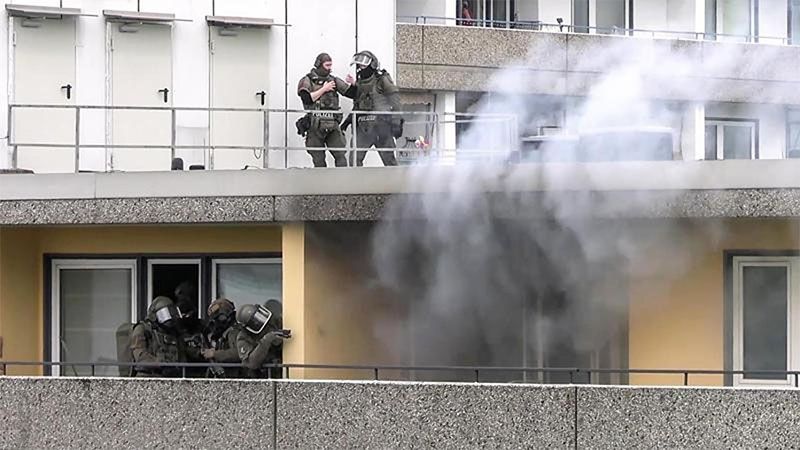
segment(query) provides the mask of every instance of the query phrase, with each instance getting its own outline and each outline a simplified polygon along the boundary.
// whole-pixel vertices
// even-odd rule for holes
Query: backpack
[[[124,323],[117,328],[116,333],[117,361],[121,363],[134,363],[131,347],[131,335],[133,330],[137,323]],[[118,369],[120,377],[131,377],[135,375],[135,371],[133,365],[119,365]]]

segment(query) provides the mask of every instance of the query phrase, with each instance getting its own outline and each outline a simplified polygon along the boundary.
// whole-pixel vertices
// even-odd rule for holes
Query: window
[[[607,34],[624,34],[623,30],[626,26],[625,14],[626,10],[625,0],[596,0],[596,24],[598,33]]]
[[[788,0],[788,16],[789,28],[788,32],[789,36],[789,43],[792,45],[800,44],[800,0]]]
[[[757,1],[751,0],[705,0],[705,18],[706,38],[742,42],[752,42],[757,34]]]
[[[574,27],[573,31],[580,33],[589,33],[589,0],[573,0],[572,11],[573,23]]]
[[[786,158],[800,158],[800,110],[795,110],[791,109],[787,111],[787,123],[786,127],[787,131],[787,143]]]
[[[737,159],[758,159],[758,154],[757,144],[758,140],[758,122],[754,120],[706,119],[705,126],[705,160]]]
[[[238,305],[252,303],[263,304],[266,300],[275,299],[282,301],[282,268],[280,259],[214,259],[212,271],[213,283],[212,291],[216,298],[224,297],[233,301]]]
[[[734,257],[733,262],[734,285],[733,312],[733,358],[734,370],[755,371],[733,376],[734,385],[760,384],[775,385],[785,385],[790,383],[790,378],[784,374],[760,373],[756,371],[778,371],[797,370],[798,359],[793,356],[793,325],[797,320],[796,313],[800,311],[796,305],[800,300],[800,257]]]
[[[213,255],[198,255],[190,257],[144,256],[137,259],[106,257],[95,259],[85,259],[62,257],[51,259],[50,318],[51,326],[46,330],[51,360],[65,362],[117,362],[116,331],[120,325],[144,319],[147,307],[154,297],[161,295],[176,299],[175,288],[187,282],[191,286],[187,291],[192,303],[197,305],[198,315],[203,316],[208,304],[215,298],[223,296],[233,301],[237,306],[249,303],[263,304],[270,299],[282,300],[282,266],[280,258],[260,257],[228,257]],[[66,365],[52,369],[54,375],[86,376],[92,374],[90,366]],[[118,376],[118,366],[96,366],[95,375]]]
[[[53,361],[76,362],[116,362],[117,356],[115,332],[119,325],[136,319],[136,269],[134,260],[52,260],[52,290],[53,297],[52,320],[53,325],[51,347]],[[91,367],[77,366],[53,367],[53,374],[84,376],[91,373]],[[117,376],[117,367],[96,367],[96,375]]]

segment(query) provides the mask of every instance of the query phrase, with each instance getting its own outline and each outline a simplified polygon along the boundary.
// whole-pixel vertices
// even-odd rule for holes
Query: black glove
[[[343,132],[347,130],[347,129],[352,123],[352,115],[348,115],[346,119],[344,120],[340,126],[340,127]]]

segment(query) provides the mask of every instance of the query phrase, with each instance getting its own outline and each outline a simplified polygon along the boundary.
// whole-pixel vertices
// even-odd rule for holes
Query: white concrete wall
[[[310,69],[317,54],[323,51],[330,53],[334,60],[334,73],[342,77],[350,70],[349,61],[357,50],[367,49],[376,53],[383,67],[395,75],[394,25],[396,16],[393,0],[215,0],[141,0],[141,11],[174,13],[178,18],[192,20],[174,22],[173,30],[173,106],[209,107],[209,60],[207,14],[271,18],[278,24],[289,23],[290,27],[275,26],[268,30],[270,67],[268,101],[271,108],[302,108],[296,93],[296,82]],[[77,79],[75,92],[77,103],[85,105],[102,105],[107,103],[106,81],[107,69],[106,21],[102,16],[103,9],[136,10],[136,0],[64,0],[63,7],[80,7],[84,12],[98,17],[76,17],[78,38],[76,52]],[[300,116],[291,113],[286,122],[282,113],[270,116],[270,144],[274,146],[302,146],[303,142],[295,133],[294,122]],[[92,112],[82,116],[82,142],[87,143],[105,143],[105,114]],[[9,97],[8,71],[5,67],[0,73],[0,130],[6,135],[6,114]],[[179,113],[177,127],[194,128],[209,127],[206,113]],[[83,168],[104,170],[104,150],[83,149],[81,155]],[[8,18],[4,9],[0,14],[0,58],[8,62]],[[289,166],[311,166],[311,160],[305,151],[290,151]],[[59,0],[4,0],[3,4],[12,3],[51,6],[59,6]],[[272,151],[269,158],[273,167],[284,167],[284,151]],[[0,155],[0,168],[9,165],[4,139]],[[445,0],[423,2],[445,7]],[[349,111],[352,102],[343,98],[343,106]],[[379,161],[378,157],[371,154],[366,163]],[[356,41],[356,23],[358,27],[358,45]],[[356,1],[359,5],[356,19]]]
[[[759,123],[759,159],[778,159],[784,157],[786,146],[786,112],[785,107],[778,105],[758,105],[750,104],[716,103],[705,106],[705,117],[724,118],[757,119]]]

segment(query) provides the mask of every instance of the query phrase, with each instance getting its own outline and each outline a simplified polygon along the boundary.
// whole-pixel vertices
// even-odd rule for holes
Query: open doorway
[[[176,301],[176,289],[181,288],[182,294],[190,297],[191,304],[195,306],[195,312],[199,318],[203,309],[198,287],[202,286],[201,273],[201,263],[199,259],[174,260],[164,259],[148,260],[148,293],[147,302],[148,306],[156,296],[166,296]]]

